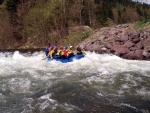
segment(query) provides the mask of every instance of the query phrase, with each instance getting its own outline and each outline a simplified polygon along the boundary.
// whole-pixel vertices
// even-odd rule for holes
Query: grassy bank
[[[81,31],[83,32],[78,32],[69,34],[65,39],[60,40],[59,44],[62,45],[66,45],[70,44],[74,46],[78,45],[80,43],[91,36],[93,32],[91,31]]]
[[[144,21],[140,21],[136,23],[134,27],[136,31],[137,30],[145,28],[143,27],[148,27],[150,24],[150,20],[142,20]]]

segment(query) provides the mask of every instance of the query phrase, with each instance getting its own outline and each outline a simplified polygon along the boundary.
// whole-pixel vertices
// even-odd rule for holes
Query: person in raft
[[[64,46],[62,51],[61,52],[61,58],[65,59],[66,57],[67,59],[68,50],[67,52],[67,48],[68,47]]]
[[[45,51],[44,51],[46,56],[48,56],[49,50],[50,45],[51,46],[50,42],[46,48],[45,47]]]
[[[69,58],[75,55],[73,50],[73,46],[70,45],[70,43],[67,50],[68,54],[67,53],[68,58]]]
[[[52,55],[54,59],[61,57],[59,56],[61,55],[59,55],[57,46],[53,46],[54,53],[53,51]]]
[[[84,50],[81,46],[78,46],[76,50],[76,55],[73,50],[73,46],[70,45],[70,43],[68,47],[64,46],[65,47],[61,46],[60,45],[57,49],[57,46],[53,46],[49,44],[48,46],[48,51],[47,49],[46,47],[45,52],[46,57],[48,57],[52,59],[61,58],[66,59],[64,58],[69,58],[73,56],[82,54],[86,54]],[[48,52],[47,54],[47,50]]]
[[[82,47],[79,45],[76,50],[76,54],[78,55],[82,54],[86,54],[83,48],[84,47]]]

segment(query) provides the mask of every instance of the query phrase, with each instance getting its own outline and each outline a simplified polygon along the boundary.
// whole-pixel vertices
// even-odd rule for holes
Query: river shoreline
[[[4,52],[2,53],[7,52],[12,52],[19,51],[21,53],[29,53],[27,52],[33,53],[37,51],[39,52],[40,51],[44,51],[45,48],[36,48],[30,49],[32,48],[28,49],[0,49],[0,52]]]
[[[119,25],[108,29],[100,32],[101,31],[96,31],[94,35],[90,38],[86,40],[79,44],[80,45],[86,50],[89,51],[94,51],[101,54],[111,54],[116,55],[120,57],[125,59],[136,60],[150,60],[150,32],[147,28],[147,30],[144,30],[132,31],[132,27],[129,25],[125,24],[123,25]]]
[[[33,54],[34,52],[38,52],[43,51],[44,53],[45,48],[35,48],[31,49],[32,48],[28,49],[0,49],[0,53],[4,53],[8,52],[12,53],[16,51],[19,51],[21,53],[28,53]],[[94,51],[86,50],[87,51],[94,52],[98,54],[111,54],[111,53],[104,50],[100,52],[96,51],[92,50]],[[129,60],[137,60],[135,59],[130,59],[124,58],[119,56],[121,58]],[[144,60],[138,59],[140,61],[148,61],[150,60],[145,60],[144,58]],[[115,55],[117,56],[119,55]]]

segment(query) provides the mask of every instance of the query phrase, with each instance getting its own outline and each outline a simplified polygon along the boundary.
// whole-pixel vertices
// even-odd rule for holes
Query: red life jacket
[[[67,56],[67,51],[64,51],[64,56]]]

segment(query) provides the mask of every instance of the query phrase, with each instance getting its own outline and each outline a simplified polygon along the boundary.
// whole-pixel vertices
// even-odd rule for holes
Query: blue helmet
[[[65,46],[63,46],[63,49],[66,50],[68,48]]]
[[[58,48],[56,47],[58,46],[53,46],[54,49]]]

